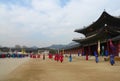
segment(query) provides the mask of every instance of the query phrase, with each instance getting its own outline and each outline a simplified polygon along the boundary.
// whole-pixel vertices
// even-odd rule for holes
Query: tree
[[[15,49],[16,48],[18,49],[22,47],[19,45],[15,45]]]
[[[56,54],[57,52],[58,51],[54,49],[50,49],[49,53],[50,52],[52,54]]]
[[[23,45],[22,48],[29,48],[27,46]]]

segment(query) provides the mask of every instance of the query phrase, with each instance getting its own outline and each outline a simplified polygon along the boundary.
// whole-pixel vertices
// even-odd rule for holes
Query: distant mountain
[[[38,48],[37,46],[33,46],[29,48],[35,49],[39,49]]]
[[[52,45],[46,48],[55,49],[61,49],[65,47],[67,45],[62,45],[58,44],[60,45]]]
[[[79,44],[79,43],[76,42],[72,42],[70,43],[66,46],[71,46]]]
[[[58,44],[60,45],[52,45],[46,48],[55,49],[62,49],[69,48],[74,46],[79,45],[79,43],[73,42],[70,43],[66,45]]]

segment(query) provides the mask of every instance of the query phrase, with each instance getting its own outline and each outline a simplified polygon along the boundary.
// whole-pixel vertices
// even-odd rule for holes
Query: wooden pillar
[[[88,60],[89,52],[89,46],[87,46],[85,52],[86,50],[86,60]]]
[[[91,50],[89,45],[88,50],[88,54],[91,55]]]
[[[84,51],[84,47],[82,47],[82,56],[84,56],[85,52]]]
[[[120,40],[118,43],[118,55],[120,58]]]
[[[109,48],[109,41],[107,41],[107,46],[108,56],[110,51]]]

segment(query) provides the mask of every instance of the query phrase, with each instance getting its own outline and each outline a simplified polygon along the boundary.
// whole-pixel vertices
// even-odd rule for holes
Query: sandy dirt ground
[[[3,58],[5,59],[0,58],[0,79],[3,78],[5,77],[3,76],[5,76],[9,73],[11,72],[18,67],[23,63],[29,60],[29,58],[21,58],[23,59],[19,58],[21,59],[15,58]]]
[[[6,76],[0,80],[1,81],[120,81],[120,62],[115,62],[117,63],[113,66],[111,66],[109,62],[106,62],[102,61],[99,63],[95,63],[95,61],[93,60],[86,61],[82,59],[84,58],[78,57],[74,57],[73,60],[73,62],[68,62],[68,58],[65,58],[63,63],[57,62],[53,60],[48,59],[44,60],[41,59],[43,58],[37,59],[28,59],[30,60],[23,63],[10,72],[11,73],[6,74]]]

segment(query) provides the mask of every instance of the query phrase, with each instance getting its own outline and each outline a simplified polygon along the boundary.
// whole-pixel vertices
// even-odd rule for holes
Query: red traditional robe
[[[86,60],[88,60],[88,54],[86,54]]]
[[[65,57],[61,54],[59,58],[59,59],[62,64],[63,60],[63,57]]]
[[[52,59],[53,57],[53,55],[51,54],[49,54],[49,59]]]

